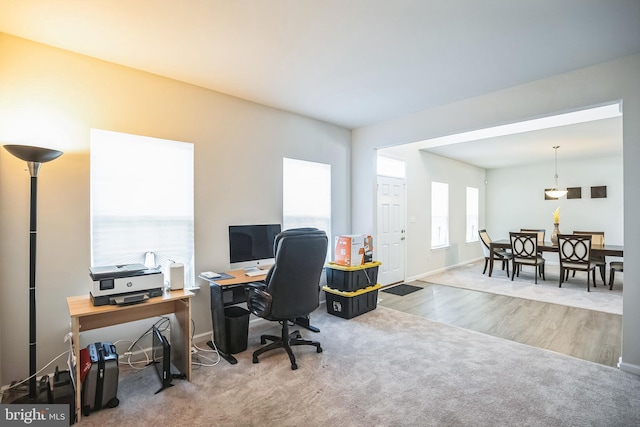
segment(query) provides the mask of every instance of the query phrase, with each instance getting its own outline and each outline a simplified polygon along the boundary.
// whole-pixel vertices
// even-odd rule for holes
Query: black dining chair
[[[485,260],[484,264],[484,268],[482,274],[485,274],[489,261],[491,255],[490,246],[492,240],[487,233],[486,228],[478,231],[482,244],[481,246],[482,248]],[[494,257],[502,261],[502,267],[503,271],[506,267],[507,277],[511,276],[510,275],[509,270],[509,262],[512,258],[512,254],[507,250],[502,249],[494,248]]]
[[[537,237],[537,245],[541,247],[544,243],[546,231],[545,229],[527,229],[521,228],[520,231],[522,233],[536,233]],[[544,271],[544,267],[543,266],[541,271],[540,269],[539,275],[542,276],[542,275]],[[538,254],[541,256],[543,255],[542,250],[538,250]]]
[[[591,236],[592,240],[592,246],[596,245],[600,246],[604,246],[605,242],[604,237],[604,231],[575,231],[574,229],[573,235],[587,235]],[[590,255],[590,259],[596,266],[599,270],[601,278],[606,287],[606,260],[605,256],[598,256]],[[575,277],[575,270],[572,275]],[[594,283],[595,285],[595,278]]]
[[[544,270],[545,260],[538,252],[538,237],[537,233],[510,232],[511,251],[513,256],[512,261],[512,267],[511,280],[513,280],[516,274],[519,276],[521,266],[525,265],[534,266],[535,269],[534,274],[535,284],[537,284],[538,274],[542,276],[543,280],[546,280]]]
[[[587,273],[587,291],[590,292],[590,279],[589,274],[592,273],[595,288],[595,272],[596,264],[590,258],[590,253],[592,240],[590,235],[558,234],[558,246],[560,266],[559,283],[560,288],[564,280],[566,272],[571,270],[576,271],[582,271]]]
[[[615,277],[615,273],[616,271],[623,272],[623,262],[621,261],[615,261],[610,263],[610,271],[609,286],[609,290],[612,290]]]

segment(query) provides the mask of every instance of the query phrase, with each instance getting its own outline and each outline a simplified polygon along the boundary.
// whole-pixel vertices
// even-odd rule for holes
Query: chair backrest
[[[570,263],[572,266],[579,265],[589,266],[590,252],[592,240],[590,235],[562,234],[558,234],[558,240],[559,258],[561,267],[565,264]]]
[[[523,233],[536,233],[537,235],[537,244],[539,245],[543,245],[544,243],[545,236],[546,230],[542,229],[521,229],[520,232]]]
[[[272,303],[270,317],[276,319],[288,319],[305,316],[313,311],[319,306],[320,280],[327,254],[328,240],[325,232],[317,229],[309,228],[298,228],[284,231],[277,235],[274,241],[275,262],[269,271],[266,278],[266,290],[272,297]]]
[[[576,235],[590,235],[592,238],[592,245],[597,246],[604,246],[604,232],[602,231],[574,231],[573,234]]]
[[[481,248],[482,246],[483,253],[486,259],[490,256],[490,246],[491,240],[486,230],[487,229],[483,229],[478,231],[480,239],[482,243]]]
[[[522,232],[510,232],[510,239],[513,256],[516,260],[521,259],[534,259],[538,256],[537,252],[538,240],[538,234],[534,232],[530,233]]]

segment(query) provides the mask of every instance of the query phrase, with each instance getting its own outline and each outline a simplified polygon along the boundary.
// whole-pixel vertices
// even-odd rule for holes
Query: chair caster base
[[[320,343],[316,341],[302,339],[301,333],[297,330],[289,333],[287,321],[283,321],[282,334],[280,337],[272,335],[262,335],[260,340],[262,345],[266,344],[267,340],[272,341],[271,343],[255,351],[252,356],[252,361],[254,364],[259,363],[259,356],[268,351],[276,349],[284,349],[289,357],[291,364],[291,369],[295,371],[298,367],[295,357],[292,350],[292,346],[311,345],[316,347],[316,352],[322,354],[323,350]]]

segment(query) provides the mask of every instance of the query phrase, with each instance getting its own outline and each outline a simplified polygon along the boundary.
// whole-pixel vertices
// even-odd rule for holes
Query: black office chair
[[[291,346],[304,345],[314,345],[318,353],[323,352],[319,342],[303,339],[298,330],[289,334],[289,323],[293,324],[296,318],[307,316],[319,306],[320,280],[326,257],[328,240],[325,232],[312,228],[298,228],[284,231],[277,235],[274,242],[275,263],[269,271],[263,284],[252,283],[248,285],[247,306],[253,314],[268,320],[277,321],[282,324],[281,336],[261,335],[261,343],[265,344],[267,339],[273,342],[253,352],[253,363],[259,363],[258,356],[265,352],[278,348],[284,348],[289,356],[292,371],[298,368]]]

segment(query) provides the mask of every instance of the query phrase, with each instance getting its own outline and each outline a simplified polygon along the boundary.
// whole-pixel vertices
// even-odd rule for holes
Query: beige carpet
[[[568,281],[563,283],[562,288],[558,287],[559,268],[557,264],[547,263],[545,270],[546,281],[538,277],[538,285],[534,284],[533,267],[527,267],[512,281],[501,268],[501,263],[495,263],[492,278],[482,274],[484,261],[479,261],[420,278],[420,281],[469,289],[546,302],[616,314],[622,314],[623,288],[623,273],[616,274],[614,286],[612,290],[602,284],[599,274],[597,274],[597,286],[591,288],[591,292],[586,291],[586,273],[578,273]]]
[[[302,334],[321,341],[325,352],[318,354],[313,347],[295,347],[299,369],[292,372],[286,354],[277,351],[263,356],[259,364],[251,364],[251,352],[259,347],[259,333],[278,331],[274,324],[266,322],[251,325],[249,351],[238,354],[237,366],[222,362],[215,367],[194,369],[192,383],[175,380],[175,386],[154,395],[160,383],[153,370],[131,371],[122,368],[119,393],[120,407],[96,412],[83,419],[83,426],[128,425],[149,426],[486,426],[640,426],[640,378],[616,369],[443,324],[382,307],[349,320],[330,316],[322,305],[312,316],[312,323],[322,330],[318,335],[304,330]]]

